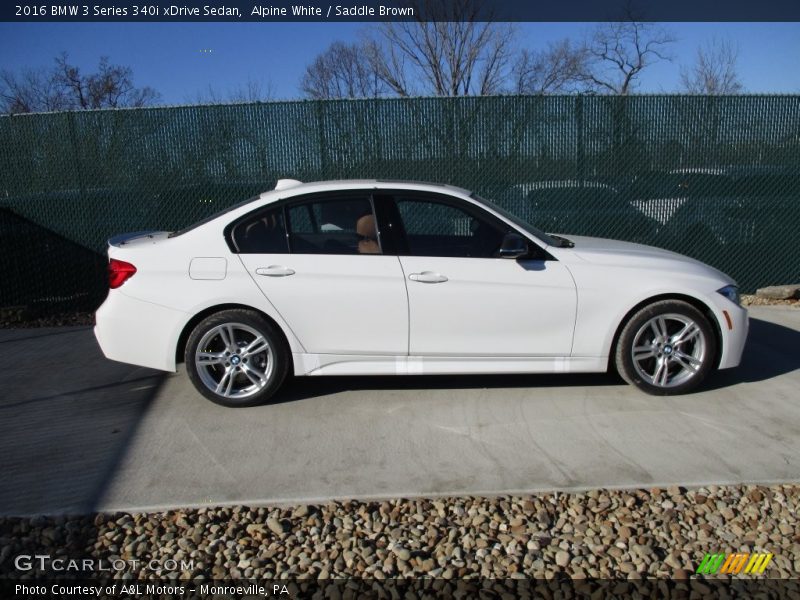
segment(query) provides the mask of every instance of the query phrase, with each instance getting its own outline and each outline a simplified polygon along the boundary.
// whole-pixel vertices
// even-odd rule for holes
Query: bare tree
[[[0,71],[0,112],[7,113],[23,113],[64,110],[67,104],[63,89],[55,83],[52,76],[47,72],[27,69],[18,74],[8,70]]]
[[[522,50],[513,69],[515,93],[522,94],[538,95],[556,93],[569,93],[581,91],[586,87],[584,75],[588,53],[584,46],[574,44],[570,39],[564,39],[555,43],[551,43],[544,51]]]
[[[728,41],[722,41],[715,39],[706,45],[698,48],[694,65],[690,68],[681,68],[681,85],[684,91],[695,94],[715,95],[734,94],[741,93],[744,88],[739,78],[737,69],[738,55],[738,47]]]
[[[676,41],[673,35],[654,23],[643,22],[637,19],[629,7],[626,21],[604,23],[598,26],[586,42],[586,50],[588,57],[583,75],[584,82],[596,92],[626,95],[634,89],[643,70],[659,61],[672,60],[668,47]]]
[[[379,78],[397,95],[431,94],[442,96],[482,95],[502,92],[506,81],[513,51],[514,31],[511,25],[490,22],[480,0],[420,0],[412,3],[417,20],[385,23],[379,28],[379,33],[365,46],[373,69]]]
[[[248,79],[246,83],[236,88],[229,94],[229,98],[235,102],[266,102],[274,99],[275,95],[274,86],[270,80],[265,85],[258,81],[253,79]]]
[[[273,100],[275,95],[272,83],[267,81],[266,86],[259,81],[252,79],[248,79],[246,83],[239,86],[225,93],[210,85],[204,90],[199,92],[193,97],[189,95],[186,98],[187,102],[192,102],[200,104],[205,104],[230,103],[267,102]]]
[[[300,84],[301,90],[306,97],[314,99],[349,98],[359,98],[378,97],[385,93],[387,87],[372,67],[371,57],[374,49],[368,41],[358,44],[347,44],[337,41],[332,44],[307,67]]]
[[[96,72],[85,74],[75,65],[70,64],[66,52],[55,59],[55,65],[51,70],[25,71],[18,76],[9,71],[0,72],[0,111],[11,113],[145,106],[157,101],[159,94],[150,87],[134,87],[132,68],[124,66],[111,64],[106,56],[101,58]]]

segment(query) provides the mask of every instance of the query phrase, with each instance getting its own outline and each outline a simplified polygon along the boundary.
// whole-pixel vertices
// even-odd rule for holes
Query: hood
[[[692,272],[698,275],[710,276],[727,281],[732,282],[731,278],[720,271],[698,260],[665,249],[628,242],[608,239],[580,236],[565,234],[564,237],[574,242],[575,246],[569,250],[578,259],[595,264],[640,267],[669,270],[679,270],[683,272]]]

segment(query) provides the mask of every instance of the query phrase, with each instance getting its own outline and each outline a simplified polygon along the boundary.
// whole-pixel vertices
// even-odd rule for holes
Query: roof
[[[292,179],[279,179],[274,189],[266,191],[260,195],[263,197],[277,191],[292,190],[292,195],[304,189],[323,190],[327,188],[331,190],[350,187],[359,188],[388,188],[395,187],[415,189],[445,190],[469,196],[471,191],[460,187],[441,183],[394,179],[349,179],[303,182]]]

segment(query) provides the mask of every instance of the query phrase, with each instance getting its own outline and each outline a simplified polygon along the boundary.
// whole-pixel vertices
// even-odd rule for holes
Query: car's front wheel
[[[655,302],[642,308],[633,315],[623,327],[616,346],[615,361],[618,372],[629,383],[652,395],[671,395],[685,393],[699,385],[713,368],[716,355],[716,339],[711,325],[705,315],[695,307],[685,302],[676,300],[666,300]]]
[[[185,363],[190,379],[199,392],[214,402],[229,407],[253,406],[265,402],[277,391],[287,374],[290,357],[283,338],[273,325],[256,312],[242,309],[233,309],[215,313],[198,323],[188,338],[185,353]]]

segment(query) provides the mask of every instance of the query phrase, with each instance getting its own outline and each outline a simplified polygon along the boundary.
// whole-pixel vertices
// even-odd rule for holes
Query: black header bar
[[[630,15],[641,21],[674,22],[800,22],[800,0],[729,0],[673,0],[658,2],[615,0],[475,0],[468,11],[454,8],[465,3],[454,0],[314,0],[294,1],[286,0],[157,0],[91,0],[65,1],[43,0],[33,1],[18,0],[0,5],[0,21],[11,22],[148,22],[317,22],[334,21],[377,22],[399,20],[443,21],[462,20],[528,22],[595,22],[628,20]]]

